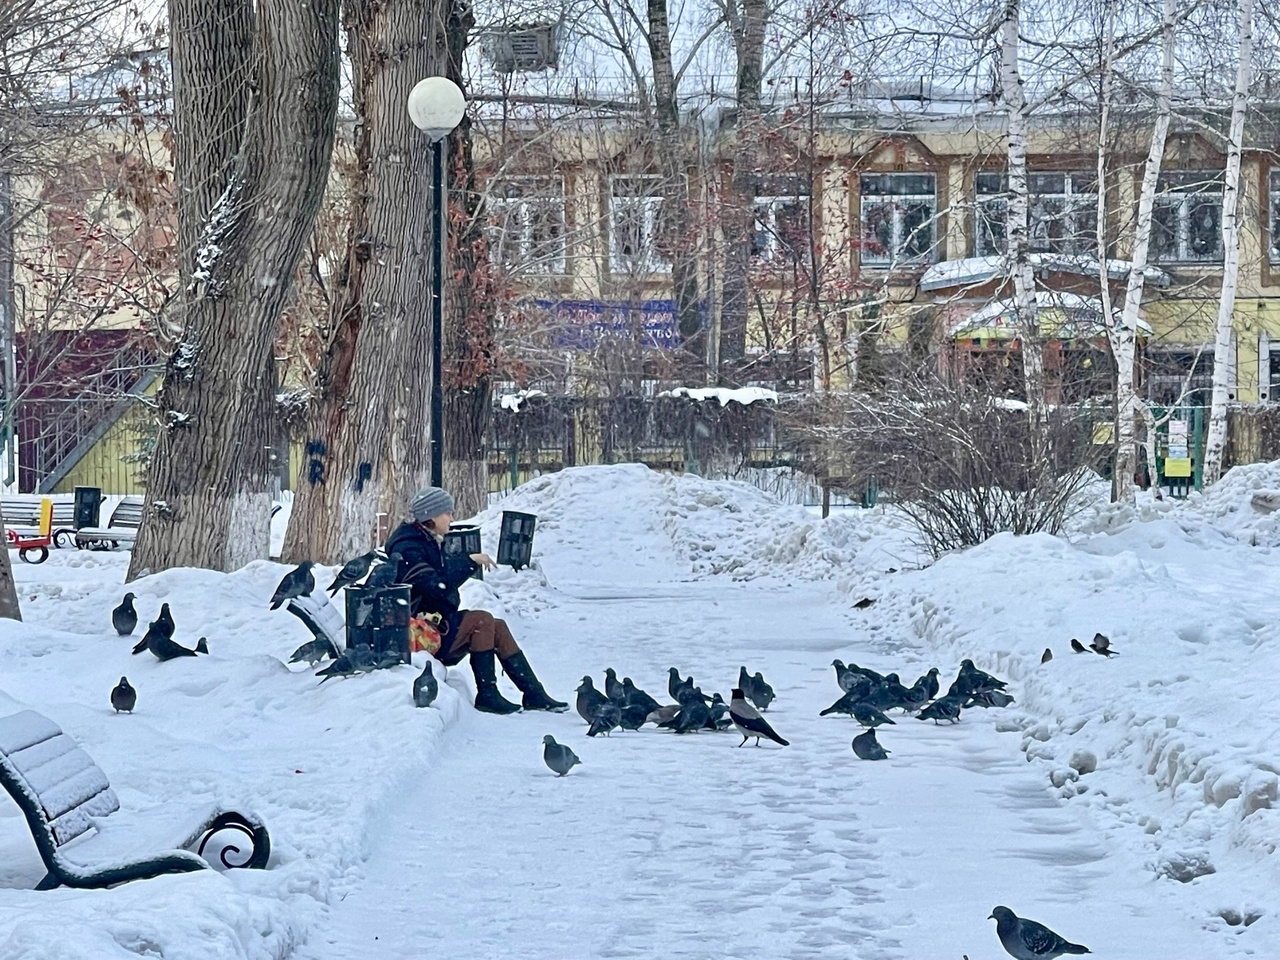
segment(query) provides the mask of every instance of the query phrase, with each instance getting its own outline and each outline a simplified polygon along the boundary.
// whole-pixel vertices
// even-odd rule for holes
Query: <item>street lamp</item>
[[[407,105],[411,121],[431,138],[433,153],[433,206],[434,228],[432,232],[431,428],[431,485],[439,487],[443,481],[443,411],[442,366],[443,258],[444,239],[447,223],[445,214],[444,161],[444,140],[463,118],[466,107],[465,98],[460,88],[448,78],[437,76],[420,80],[410,92]]]

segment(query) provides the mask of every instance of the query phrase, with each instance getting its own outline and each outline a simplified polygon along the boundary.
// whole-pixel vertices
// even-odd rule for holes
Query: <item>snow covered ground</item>
[[[466,704],[470,671],[456,667],[435,708],[412,708],[409,668],[324,683],[281,662],[308,634],[294,618],[265,604],[285,567],[259,562],[231,575],[175,570],[133,584],[144,618],[171,602],[181,643],[208,636],[211,657],[160,664],[111,631],[107,614],[122,592],[126,555],[57,550],[44,566],[16,565],[26,623],[0,623],[0,715],[31,705],[52,717],[100,763],[127,808],[247,800],[270,825],[275,850],[269,870],[170,876],[104,891],[31,891],[43,870],[15,805],[0,800],[0,958],[452,958],[726,957],[993,958],[1004,956],[987,915],[998,902],[1046,923],[1104,958],[1280,957],[1280,926],[1275,909],[1280,703],[1271,691],[1280,653],[1276,608],[1280,515],[1252,506],[1252,494],[1280,491],[1280,463],[1237,469],[1206,497],[1127,510],[1099,502],[1062,537],[1003,538],[927,565],[891,510],[844,511],[825,521],[742,484],[660,475],[638,466],[580,468],[527,483],[480,518],[486,549],[495,553],[501,508],[539,514],[533,570],[501,570],[465,587],[467,603],[507,616],[550,690],[568,700],[580,677],[613,666],[664,701],[667,666],[727,694],[740,664],[765,673],[779,693],[768,718],[793,745],[738,748],[733,733],[679,737],[652,728],[590,740],[576,715],[477,716]],[[935,664],[947,684],[964,656],[1009,681],[1016,706],[968,713],[953,727],[901,717],[880,732],[888,762],[859,762],[848,747],[857,725],[817,713],[837,698],[833,656],[912,679]],[[585,761],[563,780],[541,765],[541,737],[551,732]],[[112,715],[107,694],[123,673],[140,692],[136,715]],[[1072,655],[1068,640],[1108,633],[1120,656]]]

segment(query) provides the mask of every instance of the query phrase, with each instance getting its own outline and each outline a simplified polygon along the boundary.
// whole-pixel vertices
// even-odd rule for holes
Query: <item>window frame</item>
[[[940,239],[938,225],[938,200],[939,174],[931,171],[867,171],[859,174],[859,264],[864,268],[883,270],[914,269],[936,261]],[[929,228],[928,241],[922,254],[901,256],[902,243],[913,233],[905,225],[906,215],[910,205],[926,205],[929,213],[926,222]],[[932,182],[932,193],[868,192],[867,181],[872,178],[882,179],[901,178],[926,178]],[[873,209],[891,207],[891,247],[881,254],[871,252],[870,245],[879,242],[869,224],[868,215]]]
[[[611,274],[624,276],[638,274],[668,274],[671,269],[670,261],[659,247],[662,213],[666,198],[660,193],[645,192],[630,196],[618,196],[615,187],[625,181],[659,184],[662,178],[656,174],[611,174],[607,177],[608,249],[608,266]],[[625,207],[634,205],[643,209],[639,220],[642,236],[639,240],[645,249],[639,254],[623,254],[619,249],[619,229],[618,212]],[[643,262],[635,262],[643,258]]]
[[[753,199],[753,228],[751,258],[753,262],[760,264],[777,265],[806,260],[804,248],[788,240],[778,225],[778,210],[793,205],[799,208],[802,221],[800,239],[812,236],[811,217],[811,195],[797,193],[757,194]],[[763,234],[767,239],[762,248],[757,242]],[[762,219],[762,211],[768,221]]]
[[[1273,167],[1269,169],[1267,185],[1269,222],[1268,227],[1268,264],[1273,267],[1280,266],[1280,167]]]
[[[567,204],[565,178],[562,174],[522,175],[499,178],[489,189],[488,204],[491,249],[496,249],[495,263],[505,270],[516,270],[542,276],[567,276],[568,247],[567,238]],[[540,241],[534,235],[534,226],[538,221],[530,211],[543,202],[553,208],[553,221],[559,233],[552,241]],[[545,193],[529,193],[512,196],[498,195],[494,189],[538,183],[549,185],[553,189]],[[516,214],[520,231],[517,235],[519,253],[514,261],[506,256],[512,214]],[[551,248],[549,258],[537,255],[537,248],[544,244]],[[493,223],[494,216],[502,216],[503,225]]]
[[[1029,234],[1028,251],[1074,256],[1095,256],[1097,252],[1096,236],[1098,187],[1096,174],[1085,170],[1028,170]],[[1006,226],[1009,197],[1006,171],[980,170],[975,175],[973,192],[975,208],[973,246],[974,256],[1001,256],[1005,252],[1007,240]],[[1063,177],[1062,187],[1058,191],[1035,190],[1033,186],[1036,178]],[[984,215],[984,208],[1000,208],[1000,232],[984,231],[983,224],[993,218]],[[1035,203],[1059,202],[1060,208],[1056,216],[1036,216]],[[1064,229],[1059,239],[1052,239],[1048,226],[1055,222],[1063,224]],[[997,177],[999,190],[984,190],[982,180]],[[1036,241],[1037,226],[1045,226],[1044,240]],[[985,234],[990,234],[992,242],[988,248],[983,242]]]
[[[1202,344],[1173,344],[1153,346],[1148,345],[1144,354],[1144,395],[1149,402],[1166,407],[1178,402],[1184,382],[1188,385],[1188,394],[1180,402],[1187,406],[1208,405],[1212,391],[1214,355],[1213,343]],[[1158,358],[1174,358],[1190,358],[1192,364],[1190,381],[1185,363],[1181,364],[1178,373],[1157,372],[1154,363]],[[1174,393],[1157,396],[1155,391],[1161,386],[1174,388]],[[1163,369],[1168,370],[1167,361]]]
[[[1150,259],[1152,263],[1205,264],[1221,264],[1225,258],[1221,231],[1224,187],[1222,170],[1175,170],[1162,173],[1158,185],[1152,211],[1152,249]],[[1216,223],[1213,228],[1213,252],[1208,255],[1198,255],[1191,251],[1192,238],[1192,218],[1196,209],[1205,205],[1217,208]],[[1170,255],[1155,249],[1157,234],[1157,211],[1176,208],[1175,239],[1175,253]]]

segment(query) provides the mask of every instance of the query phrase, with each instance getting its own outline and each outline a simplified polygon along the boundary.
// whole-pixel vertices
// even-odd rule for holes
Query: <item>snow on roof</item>
[[[1009,260],[1004,254],[942,261],[929,267],[921,277],[920,286],[921,291],[931,291],[950,287],[980,284],[998,277],[1008,277],[1011,273]],[[1049,253],[1030,253],[1028,259],[1036,270],[1070,273],[1085,276],[1098,276],[1100,265],[1098,259],[1092,256]],[[1134,266],[1129,260],[1107,259],[1106,266],[1108,277],[1113,280],[1125,280]],[[1171,283],[1170,275],[1158,267],[1148,266],[1143,270],[1146,280],[1163,289]]]
[[[1038,290],[1035,295],[1038,310],[1059,310],[1063,315],[1056,326],[1058,335],[1065,333],[1093,336],[1103,333],[1103,305],[1099,299],[1064,291]],[[952,335],[986,328],[1003,329],[1016,327],[1016,306],[1012,298],[990,302],[958,322],[952,329]],[[1153,329],[1139,317],[1137,324],[1140,332],[1150,335]],[[1116,325],[1120,322],[1121,314],[1113,310]]]
[[[775,390],[761,387],[725,388],[699,388],[677,387],[671,390],[658,393],[659,397],[687,397],[696,401],[715,399],[719,401],[722,407],[731,401],[735,401],[746,406],[756,401],[777,402],[777,394]]]

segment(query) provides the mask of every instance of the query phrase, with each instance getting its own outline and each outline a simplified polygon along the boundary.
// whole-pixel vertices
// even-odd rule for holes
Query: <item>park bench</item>
[[[164,812],[149,812],[145,818],[118,812],[120,804],[104,773],[82,749],[51,720],[38,712],[27,710],[0,719],[0,782],[22,811],[48,873],[35,889],[46,890],[62,885],[79,888],[95,888],[172,873],[192,872],[218,865],[228,868],[264,868],[270,855],[270,840],[266,828],[255,815],[209,807],[196,818],[196,828],[179,826],[194,819],[185,811],[177,811],[177,823]]]
[[[143,498],[139,496],[126,496],[115,506],[106,527],[84,527],[74,531],[75,546],[82,549],[93,546],[101,548],[109,546],[113,548],[123,543],[131,546],[134,542],[142,519],[143,505]]]
[[[16,497],[0,499],[0,506],[6,527],[14,530],[22,537],[36,536],[40,531],[40,512],[41,504],[44,499],[50,499],[53,507],[52,520],[54,538],[63,531],[59,528],[71,528],[74,523],[74,503],[71,499],[33,496],[34,497]]]

